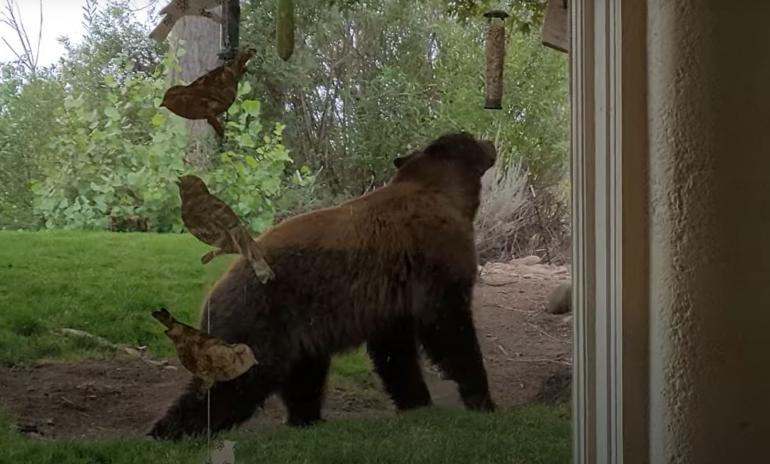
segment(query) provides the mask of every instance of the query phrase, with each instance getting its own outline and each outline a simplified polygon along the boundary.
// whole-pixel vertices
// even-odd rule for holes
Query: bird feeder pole
[[[491,10],[484,13],[484,17],[488,18],[488,27],[486,37],[486,48],[485,52],[486,64],[485,93],[485,109],[503,109],[501,104],[503,91],[503,69],[505,50],[505,24],[504,20],[509,16],[505,11],[499,10]]]
[[[237,52],[239,47],[240,15],[240,0],[222,0],[222,11],[223,23],[221,27],[221,44],[222,48],[218,56],[222,61],[227,61],[233,58]]]

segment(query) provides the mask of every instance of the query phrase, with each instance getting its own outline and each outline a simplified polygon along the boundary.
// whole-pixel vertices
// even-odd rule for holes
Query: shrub
[[[480,262],[503,259],[510,256],[513,252],[514,244],[520,242],[519,235],[520,231],[528,221],[532,206],[528,198],[527,183],[527,173],[519,163],[513,163],[504,170],[496,166],[486,172],[482,179],[481,201],[475,222],[476,244]]]
[[[153,76],[129,75],[119,86],[110,75],[105,76],[103,98],[68,95],[58,116],[61,134],[53,139],[50,150],[58,156],[45,171],[43,179],[33,185],[35,213],[42,218],[46,228],[175,231],[183,230],[179,214],[179,199],[175,180],[180,174],[189,173],[200,175],[210,187],[258,232],[272,223],[275,207],[272,200],[279,197],[286,183],[305,185],[312,180],[312,176],[285,176],[285,170],[292,161],[282,142],[283,126],[263,127],[259,120],[260,106],[258,101],[250,98],[251,87],[246,81],[239,87],[238,98],[229,111],[225,142],[219,159],[213,160],[205,171],[185,164],[184,159],[188,144],[184,120],[157,106],[166,86],[163,70],[159,69]]]

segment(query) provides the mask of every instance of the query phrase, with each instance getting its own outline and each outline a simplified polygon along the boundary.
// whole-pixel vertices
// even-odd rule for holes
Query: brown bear
[[[479,204],[480,178],[496,162],[495,146],[463,132],[441,136],[422,149],[394,161],[398,171],[386,186],[334,207],[314,211],[285,220],[256,238],[277,277],[263,285],[257,281],[245,260],[239,258],[213,288],[203,306],[202,329],[210,322],[210,333],[231,343],[245,343],[251,346],[259,363],[238,379],[215,384],[210,391],[212,432],[227,429],[248,420],[269,395],[278,392],[288,411],[287,424],[303,427],[319,421],[330,356],[366,344],[373,364],[397,409],[404,410],[432,404],[419,363],[419,345],[448,378],[456,382],[465,407],[476,410],[495,410],[471,313],[471,301],[477,270],[473,222]],[[149,432],[156,438],[175,439],[207,430],[207,400],[198,398],[191,383]]]

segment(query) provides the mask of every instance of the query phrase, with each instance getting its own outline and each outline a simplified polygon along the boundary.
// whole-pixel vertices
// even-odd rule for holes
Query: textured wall
[[[653,463],[770,463],[770,1],[720,0],[648,0],[648,43],[651,215],[651,454]]]

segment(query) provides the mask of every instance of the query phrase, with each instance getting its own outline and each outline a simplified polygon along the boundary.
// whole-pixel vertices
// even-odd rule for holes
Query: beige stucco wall
[[[770,463],[770,0],[648,0],[648,44],[651,217],[651,420],[650,431],[652,463]]]

